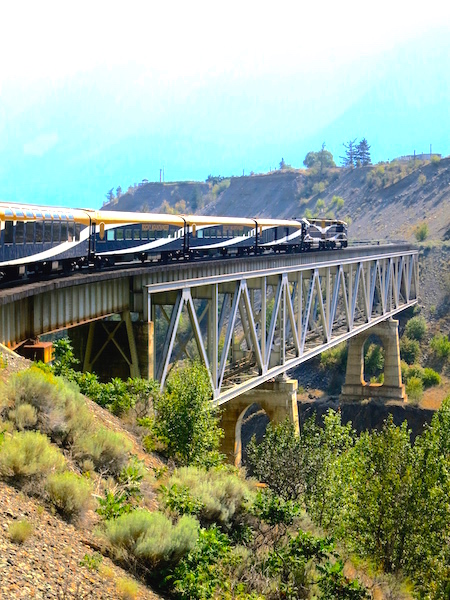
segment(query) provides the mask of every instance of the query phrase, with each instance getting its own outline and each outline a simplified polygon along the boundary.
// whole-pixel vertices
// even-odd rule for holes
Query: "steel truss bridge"
[[[303,256],[297,264],[271,266],[226,274],[154,283],[147,286],[148,302],[147,314],[150,326],[150,373],[158,379],[163,387],[173,363],[185,357],[199,357],[208,369],[216,403],[221,404],[289,370],[307,360],[417,303],[418,285],[418,253],[414,248],[404,245],[363,248],[358,251],[325,253]]]
[[[312,357],[417,303],[418,289],[418,250],[407,244],[355,246],[336,251],[254,256],[235,259],[181,262],[164,265],[142,266],[112,271],[84,272],[50,281],[25,283],[16,288],[0,290],[0,342],[14,349],[27,339],[86,323],[93,323],[119,313],[127,331],[129,349],[122,347],[121,352],[127,359],[132,375],[155,376],[163,387],[174,362],[190,357],[198,358],[205,364],[209,372],[216,402],[221,404],[289,370]],[[90,331],[87,346],[96,336]],[[108,338],[118,346],[112,332]],[[93,361],[86,354],[85,365]]]

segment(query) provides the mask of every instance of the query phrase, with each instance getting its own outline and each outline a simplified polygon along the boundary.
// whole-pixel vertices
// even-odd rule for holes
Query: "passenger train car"
[[[185,260],[205,257],[224,256],[237,256],[275,252],[298,252],[316,249],[343,248],[347,246],[347,225],[344,221],[300,218],[288,220],[257,218],[258,219],[187,215],[176,215],[71,209],[42,206],[0,203],[0,272],[2,278],[10,278],[35,273],[49,273],[60,270],[67,272],[89,265],[98,267],[119,262]]]

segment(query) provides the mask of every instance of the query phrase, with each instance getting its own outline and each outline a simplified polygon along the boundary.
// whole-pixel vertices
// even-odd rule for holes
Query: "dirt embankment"
[[[91,508],[76,523],[70,523],[55,514],[51,507],[5,482],[0,480],[0,600],[34,599],[49,600],[122,600],[126,597],[132,597],[138,600],[157,600],[161,597],[107,557],[99,555],[99,541],[92,531],[99,522],[99,515]],[[131,441],[133,454],[139,458],[151,472],[152,467],[161,467],[162,463],[152,455],[144,453],[137,437],[126,429],[122,421],[86,398],[86,404],[98,423],[123,434]],[[31,362],[0,346],[0,381],[7,381],[12,374],[28,368]],[[22,519],[31,525],[31,535],[21,544],[12,541],[9,534],[9,527]],[[150,489],[146,489],[146,505],[151,508],[156,506],[155,496]],[[124,591],[130,580],[134,591],[132,596],[127,596]],[[76,470],[67,454],[68,467]]]

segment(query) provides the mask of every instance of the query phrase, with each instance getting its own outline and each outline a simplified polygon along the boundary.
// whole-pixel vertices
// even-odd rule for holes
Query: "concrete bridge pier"
[[[387,400],[407,401],[404,383],[402,385],[398,329],[398,321],[392,319],[383,321],[349,340],[346,376],[345,383],[342,388],[341,401],[357,401],[369,398],[376,398]],[[384,382],[380,384],[368,383],[364,381],[364,344],[371,334],[378,336],[382,343],[385,351]]]
[[[281,379],[266,382],[252,390],[230,400],[224,405],[221,422],[225,434],[222,443],[221,451],[226,455],[228,461],[237,466],[241,465],[242,454],[241,427],[247,411],[252,404],[256,403],[262,408],[273,423],[279,423],[288,418],[293,424],[298,434],[299,432],[298,410],[297,403],[297,394],[298,384],[297,380]]]

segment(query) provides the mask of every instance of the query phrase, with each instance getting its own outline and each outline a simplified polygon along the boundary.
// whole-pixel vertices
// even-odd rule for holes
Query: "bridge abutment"
[[[386,320],[376,325],[349,340],[347,364],[345,384],[342,388],[341,401],[356,401],[368,398],[376,398],[390,400],[407,401],[405,387],[402,383],[398,330],[398,320]],[[379,337],[385,350],[384,382],[380,384],[368,383],[364,381],[364,344],[370,335],[375,335]]]
[[[225,435],[222,441],[222,451],[226,456],[229,462],[238,466],[242,463],[242,440],[241,435],[242,425],[247,411],[251,405],[256,403],[264,410],[272,423],[281,423],[287,418],[293,423],[297,433],[299,432],[297,397],[298,381],[290,379],[291,380],[272,381],[266,382],[254,389],[230,400],[226,404],[222,413],[221,426],[224,430]]]

